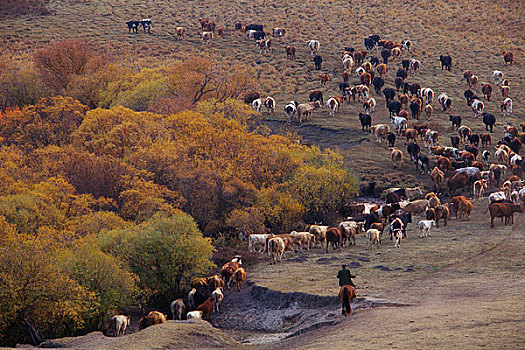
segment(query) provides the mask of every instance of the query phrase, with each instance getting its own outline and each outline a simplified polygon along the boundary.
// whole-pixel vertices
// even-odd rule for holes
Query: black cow
[[[369,38],[373,40],[376,45],[380,40],[380,35],[376,34],[372,34],[368,36],[370,37]]]
[[[512,151],[518,154],[519,154],[520,150],[522,146],[522,142],[517,138],[515,138],[510,141],[510,146],[509,146]]]
[[[420,165],[422,173],[424,173],[426,168],[427,174],[429,171],[429,158],[427,155],[420,153],[417,158],[416,169],[419,169]]]
[[[315,66],[315,70],[321,70],[321,65],[323,61],[322,56],[318,55],[315,55],[313,59],[314,64]]]
[[[380,94],[380,90],[384,85],[385,81],[384,80],[382,77],[374,77],[372,80],[372,84],[375,88],[375,90],[376,94]]]
[[[412,115],[412,119],[418,119],[419,121],[420,111],[420,103],[412,102],[411,102],[409,107],[411,111]]]
[[[494,132],[493,131],[493,128],[496,122],[496,118],[492,114],[485,112],[483,112],[482,115],[483,119],[482,119],[484,124],[485,124],[486,131],[489,131],[489,127],[490,129],[490,133]]]
[[[388,107],[389,102],[393,100],[395,96],[396,93],[395,93],[394,89],[390,88],[385,88],[383,91],[384,97],[385,95],[386,103],[387,108]]]
[[[474,160],[476,160],[478,153],[478,151],[477,147],[471,144],[465,147],[465,150],[473,154],[474,156]],[[479,135],[478,137],[478,144],[479,142]]]
[[[420,96],[421,94],[421,85],[418,83],[413,83],[415,84],[411,84],[409,88],[409,93],[410,91],[411,95]]]
[[[389,145],[389,147],[394,147],[395,145],[396,135],[394,133],[390,132],[387,134],[387,138]]]
[[[479,134],[470,134],[472,135],[468,136],[468,141],[473,145],[477,147],[479,146],[480,138]]]
[[[344,96],[345,94],[345,90],[349,87],[351,86],[347,83],[344,82],[339,84],[339,89],[342,95]]]
[[[406,70],[404,71],[408,71],[409,69],[410,64],[410,60],[403,60],[401,61],[402,65],[402,68]]]
[[[362,130],[365,131],[366,128],[370,133],[370,128],[372,123],[372,119],[370,115],[369,114],[359,113],[359,119],[362,126]]]
[[[147,31],[148,34],[150,34],[150,32],[152,25],[152,21],[149,19],[144,19],[140,21],[140,23],[142,26],[145,33]]]
[[[441,63],[441,69],[443,70],[444,68],[449,71],[451,70],[452,64],[452,60],[451,56],[447,55],[440,55],[440,57],[439,59]]]
[[[387,106],[388,106],[389,111],[390,115],[391,118],[394,115],[398,115],[401,109],[401,103],[397,101],[390,101]]]
[[[378,58],[376,57],[370,57],[369,61],[373,66],[377,66],[380,62]]]
[[[384,64],[388,64],[388,60],[391,56],[391,50],[389,49],[383,49],[381,52],[381,57],[383,58],[383,62]]]
[[[473,100],[474,92],[469,89],[468,89],[464,91],[464,96],[466,99],[467,106],[471,106],[471,101]]]
[[[394,83],[395,81],[395,86],[397,91],[399,92],[399,89],[403,86],[404,82],[404,78],[400,77],[396,77]]]
[[[452,147],[456,147],[455,148],[459,147],[460,139],[460,137],[456,135],[454,135],[450,137],[451,141]]]
[[[400,203],[398,202],[402,200],[401,196],[396,193],[392,192],[388,193],[387,192],[386,198],[386,200],[385,198],[387,204]]]
[[[457,116],[449,115],[449,120],[451,121],[452,125],[452,127],[456,127],[458,128],[460,127],[462,122],[462,118],[461,116]]]
[[[131,32],[136,33],[138,32],[138,28],[140,25],[140,21],[128,21],[126,23],[128,27],[128,33]]]
[[[322,105],[324,105],[323,96],[323,95],[322,91],[318,90],[314,90],[310,92],[309,97],[309,102],[320,101]]]
[[[365,38],[364,41],[364,45],[366,50],[372,50],[374,48],[375,44],[375,42],[370,38]]]
[[[420,152],[420,147],[418,144],[411,141],[407,146],[407,151],[410,156],[410,159],[413,161],[417,161],[418,156]]]
[[[455,169],[459,169],[464,168],[468,166],[468,164],[467,160],[463,159],[458,159],[460,160],[455,160],[451,162],[452,167]]]
[[[404,69],[404,68],[400,68],[397,70],[396,77],[400,77],[404,79],[406,79],[408,75],[407,70]]]
[[[265,38],[265,32],[263,31],[257,31],[253,33],[253,37],[255,41],[261,40]]]
[[[403,93],[406,94],[407,94],[411,86],[412,85],[406,82],[404,82],[402,86]]]
[[[370,228],[371,224],[374,223],[382,223],[381,219],[380,219],[376,213],[371,213],[373,214],[364,214],[365,220],[364,226],[365,230],[371,229]]]
[[[262,31],[263,31],[263,25],[257,24],[250,24],[245,27],[245,32],[249,30]]]

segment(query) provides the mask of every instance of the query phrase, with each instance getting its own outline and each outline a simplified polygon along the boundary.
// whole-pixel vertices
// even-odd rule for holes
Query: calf
[[[369,245],[370,249],[373,249],[374,244],[376,244],[376,248],[379,248],[381,244],[381,235],[379,230],[375,229],[369,229],[366,234],[366,236],[369,241]]]
[[[431,228],[434,224],[435,227],[435,221],[433,220],[422,220],[420,221],[419,222],[419,237],[425,237],[430,236],[430,232]]]
[[[202,313],[202,319],[206,319],[209,320],[210,318],[211,313],[213,309],[213,299],[214,298],[210,297],[203,303],[197,307],[195,311],[201,311]]]

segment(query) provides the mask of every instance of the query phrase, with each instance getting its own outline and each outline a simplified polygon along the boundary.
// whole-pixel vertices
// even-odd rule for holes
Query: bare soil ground
[[[462,79],[464,69],[471,69],[482,81],[492,82],[490,75],[493,69],[502,70],[510,81],[514,113],[504,121],[499,108],[502,97],[497,88],[490,102],[484,100],[485,110],[498,116],[493,141],[503,137],[503,125],[525,123],[525,77],[522,73],[525,24],[525,8],[520,1],[497,0],[424,2],[411,0],[372,1],[276,1],[195,1],[167,0],[123,2],[114,0],[52,1],[47,5],[53,15],[42,17],[27,15],[5,17],[0,23],[1,42],[5,52],[29,58],[33,51],[54,40],[80,38],[90,41],[98,48],[132,61],[137,60],[137,66],[157,65],[171,59],[180,59],[192,54],[204,54],[219,59],[238,61],[253,66],[261,86],[260,92],[276,97],[278,110],[274,116],[263,113],[265,123],[277,132],[294,132],[306,142],[338,150],[343,154],[345,163],[363,183],[376,182],[378,190],[395,185],[423,185],[430,189],[428,177],[417,172],[414,165],[406,162],[403,171],[393,169],[385,143],[375,144],[373,136],[361,131],[357,116],[361,109],[361,103],[345,104],[339,114],[330,119],[326,108],[316,111],[311,119],[301,125],[286,125],[282,107],[289,100],[306,101],[310,90],[317,87],[327,95],[336,94],[342,68],[340,54],[345,46],[363,49],[363,38],[374,32],[393,41],[412,40],[413,50],[402,59],[416,58],[422,62],[421,73],[416,76],[409,74],[408,80],[433,89],[436,96],[445,91],[453,100],[453,114],[462,116],[465,124],[477,133],[485,131],[481,120],[476,120],[462,95],[467,86]],[[394,249],[387,238],[379,251],[369,251],[362,236],[357,246],[326,254],[320,249],[293,256],[281,264],[271,266],[265,261],[248,271],[250,280],[259,286],[286,293],[303,292],[311,295],[334,296],[339,292],[335,276],[341,263],[346,261],[357,274],[358,296],[379,297],[414,306],[359,311],[338,324],[316,329],[277,343],[264,345],[268,348],[328,349],[443,348],[491,348],[524,349],[525,297],[524,258],[525,246],[523,214],[516,214],[516,225],[504,227],[499,221],[494,231],[489,229],[485,202],[476,204],[471,221],[451,220],[447,227],[433,228],[432,238],[418,238],[414,223],[400,249]],[[234,348],[242,345],[207,326],[181,325],[173,322],[118,339],[99,342],[96,334],[87,336],[85,343],[67,343],[76,348]],[[268,33],[271,27],[285,27],[288,33],[285,43],[274,43],[274,54],[262,56],[242,33],[233,33],[233,23],[239,19],[247,23],[263,23]],[[201,16],[211,18],[228,30],[224,38],[217,38],[209,48],[202,46],[198,21]],[[441,144],[450,145],[449,136],[455,133],[448,120],[448,114],[440,112],[438,104],[434,102],[434,115],[428,123],[441,134]],[[151,34],[128,34],[124,21],[151,17],[154,26]],[[324,60],[322,72],[315,71],[304,40],[319,39]],[[228,331],[233,338],[242,341],[259,338],[278,340],[280,336],[263,334],[250,330]],[[372,93],[378,104],[372,123],[389,123],[384,97]],[[441,70],[437,57],[448,52],[453,58],[452,72]],[[400,60],[390,62],[385,85],[391,88]],[[296,61],[285,60],[284,45],[295,45],[298,51]],[[188,27],[188,39],[182,43],[175,38],[175,26]],[[504,50],[515,52],[515,65],[504,66],[502,56]],[[321,87],[318,78],[320,72],[331,75],[330,87]],[[293,318],[281,324],[280,331],[285,331],[302,320]],[[334,307],[321,308],[320,318],[338,310]],[[398,139],[395,145],[404,150],[404,141]],[[358,82],[354,75],[350,83]]]

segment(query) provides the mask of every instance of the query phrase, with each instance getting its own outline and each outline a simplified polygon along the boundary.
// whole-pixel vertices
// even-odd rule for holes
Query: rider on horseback
[[[350,270],[346,269],[347,265],[343,263],[342,268],[339,272],[338,271],[337,277],[339,280],[339,286],[347,285],[351,285],[352,287],[356,288],[355,284],[353,283],[352,278],[358,277],[351,274]]]

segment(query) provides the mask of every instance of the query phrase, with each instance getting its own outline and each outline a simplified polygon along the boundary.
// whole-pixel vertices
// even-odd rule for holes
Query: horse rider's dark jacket
[[[337,277],[339,280],[339,286],[348,285],[355,286],[351,279],[356,277],[357,276],[353,276],[348,269],[343,269],[338,272]]]

